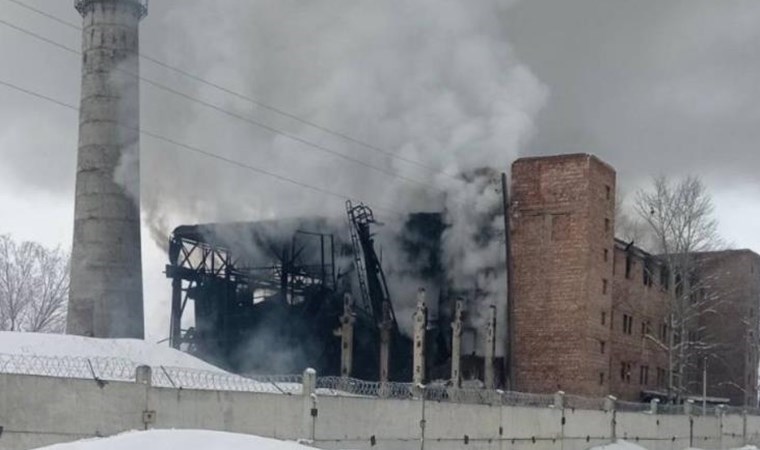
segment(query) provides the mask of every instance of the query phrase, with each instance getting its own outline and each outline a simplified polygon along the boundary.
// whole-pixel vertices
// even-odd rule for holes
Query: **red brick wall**
[[[612,266],[610,261],[604,262],[604,248],[611,259],[613,245],[615,173],[612,168],[590,155],[563,155],[551,157],[519,159],[512,165],[512,197],[513,203],[512,240],[515,272],[514,276],[515,300],[513,321],[514,333],[515,387],[520,390],[534,392],[553,392],[560,390],[575,394],[596,396],[606,394],[609,389],[609,357],[600,351],[600,341],[609,341],[610,327],[601,324],[601,312],[611,310]],[[604,293],[603,280],[607,280],[607,289]]]
[[[613,315],[610,324],[611,329],[610,362],[611,377],[610,393],[622,400],[635,401],[645,399],[641,394],[645,391],[655,391],[667,394],[668,369],[667,336],[661,335],[661,326],[665,324],[669,308],[668,292],[660,285],[660,269],[658,265],[650,265],[652,276],[651,286],[644,283],[645,254],[633,246],[627,251],[620,244],[615,247],[614,255],[613,298]],[[630,334],[624,328],[624,319],[627,316],[631,318]],[[630,269],[626,274],[626,258],[630,258]],[[648,330],[642,330],[643,323],[649,323]],[[658,369],[665,372],[658,381]],[[642,378],[642,366],[646,372]],[[626,363],[624,374],[623,363]]]

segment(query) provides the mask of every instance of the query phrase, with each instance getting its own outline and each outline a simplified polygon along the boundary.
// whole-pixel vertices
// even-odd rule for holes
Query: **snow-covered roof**
[[[224,371],[193,356],[166,346],[135,339],[102,339],[68,335],[10,332],[0,331],[0,355],[8,355],[65,358],[109,358],[127,360],[137,365],[159,366],[181,368],[214,372]]]

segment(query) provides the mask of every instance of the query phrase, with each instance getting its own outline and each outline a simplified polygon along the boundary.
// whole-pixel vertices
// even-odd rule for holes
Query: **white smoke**
[[[179,84],[184,90],[220,106],[417,182],[402,181],[327,154],[281,136],[274,136],[251,125],[189,103],[176,106],[161,100],[157,91],[142,91],[156,106],[143,115],[143,126],[216,153],[363,201],[373,207],[379,219],[391,223],[395,218],[388,208],[398,212],[446,210],[445,263],[454,286],[483,291],[483,302],[499,303],[505,288],[502,275],[485,270],[503,263],[503,249],[498,236],[484,243],[482,232],[503,229],[498,186],[492,185],[493,173],[478,170],[487,167],[504,172],[533,132],[533,118],[547,98],[547,90],[517,58],[509,44],[503,20],[512,0],[361,0],[210,2],[194,0],[172,11],[169,21],[180,24],[185,33],[165,45],[163,59],[223,85],[331,129],[339,131],[432,169],[428,170],[370,150],[205,87]],[[261,219],[282,216],[343,213],[343,201],[240,169],[144,140],[144,206],[160,208],[160,216],[149,210],[147,217],[171,217],[167,224]],[[408,279],[399,295],[413,304],[418,284]],[[394,255],[393,244],[384,244],[384,264],[400,259]]]

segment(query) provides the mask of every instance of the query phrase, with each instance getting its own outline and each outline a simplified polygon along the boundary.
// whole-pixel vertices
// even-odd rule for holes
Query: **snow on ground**
[[[10,332],[0,332],[0,355],[19,355],[49,357],[98,358],[114,358],[127,360],[140,365],[173,367],[218,372],[223,372],[218,368],[190,355],[166,346],[135,339],[101,339],[68,335]]]
[[[617,442],[609,444],[593,447],[588,450],[647,450],[646,448],[636,444],[623,440],[618,440]]]
[[[623,440],[618,440],[617,442],[610,444],[593,447],[588,450],[647,450],[646,448],[636,444]],[[736,449],[731,450],[758,450],[758,448],[754,446],[747,446]],[[698,448],[688,448],[684,450],[703,450]]]
[[[292,442],[288,442],[254,436],[222,432],[194,430],[152,430],[154,431],[131,432],[108,438],[96,439],[54,445],[40,450],[175,450],[179,449],[186,450],[297,450],[314,449]]]

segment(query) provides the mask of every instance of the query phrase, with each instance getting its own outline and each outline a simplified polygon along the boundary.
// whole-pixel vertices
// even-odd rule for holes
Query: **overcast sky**
[[[658,174],[695,174],[704,178],[713,194],[724,237],[735,246],[760,251],[760,151],[760,3],[755,0],[524,0],[508,7],[506,0],[459,0],[469,9],[480,10],[464,20],[483,21],[492,3],[499,4],[486,27],[490,44],[508,49],[509,69],[521,75],[513,85],[530,92],[530,99],[514,99],[532,122],[532,138],[510,144],[518,155],[582,152],[595,154],[617,168],[619,185],[631,192]],[[383,147],[397,145],[379,134],[389,129],[350,122],[349,113],[325,113],[322,108],[339,108],[356,116],[367,102],[385,102],[384,91],[370,84],[366,92],[334,99],[340,89],[325,89],[326,65],[339,64],[344,56],[364,53],[361,45],[350,46],[353,33],[360,44],[366,27],[372,27],[371,37],[404,35],[419,21],[422,34],[451,23],[465,31],[469,28],[445,14],[463,15],[453,1],[440,2],[442,10],[398,11],[398,34],[392,10],[375,11],[369,1],[325,0],[307,7],[297,0],[156,0],[142,26],[142,52],[234,89]],[[78,118],[75,112],[0,86],[0,232],[53,245],[70,246]],[[144,261],[149,338],[165,338],[168,313],[168,283],[161,274],[166,258],[150,236],[161,241],[172,227],[187,221],[256,219],[256,212],[276,210],[259,194],[250,174],[232,176],[197,158],[177,154],[143,139],[143,194],[145,210],[162,212],[157,229],[144,231]],[[249,163],[273,170],[288,169],[287,149],[273,157],[266,149],[277,148],[278,141],[249,126],[233,125],[228,118],[144,86],[141,99],[143,126],[169,136],[180,135],[194,144],[225,149],[251,145],[262,149],[260,161],[251,153]],[[75,105],[79,97],[80,58],[0,24],[0,79]],[[72,48],[80,48],[80,32],[24,9],[7,0],[0,0],[0,20],[19,25]],[[221,96],[144,62],[142,74],[212,101]],[[71,23],[81,22],[69,0],[19,0]],[[383,54],[398,65],[398,79],[417,72],[404,71],[416,63],[414,49],[397,45],[380,47]],[[304,168],[330,170],[323,156],[311,156]],[[263,110],[256,119],[278,126],[283,124]],[[316,200],[293,189],[296,205]],[[455,73],[485,69],[482,60],[470,67],[451,69]],[[361,86],[349,64],[345,66],[346,79]],[[324,210],[340,212],[341,204],[336,200],[324,204]],[[238,108],[230,98],[219,100],[228,108]],[[404,120],[415,123],[426,119],[409,114]],[[174,188],[188,193],[190,201],[177,195]]]

